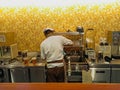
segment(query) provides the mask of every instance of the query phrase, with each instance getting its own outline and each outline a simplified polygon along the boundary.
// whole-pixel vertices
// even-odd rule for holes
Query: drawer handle
[[[96,73],[105,73],[105,71],[96,71]]]

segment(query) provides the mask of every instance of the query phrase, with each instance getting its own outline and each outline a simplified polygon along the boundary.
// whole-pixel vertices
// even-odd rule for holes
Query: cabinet
[[[90,67],[92,79],[92,82],[95,83],[120,83],[120,77],[119,79],[120,73],[120,65],[118,64],[97,64],[90,66]]]
[[[66,63],[66,81],[69,82],[82,82],[83,81],[82,78],[82,70],[88,70],[88,66],[87,63],[83,62],[73,62],[69,63]]]
[[[45,70],[45,66],[37,66],[39,67],[35,66],[28,67],[30,66],[26,67],[15,67],[9,68],[10,76],[10,82],[14,83],[15,82],[46,82],[46,75]]]
[[[111,73],[110,65],[108,64],[97,64],[90,67],[92,79],[93,84],[94,83],[110,83]]]
[[[46,74],[45,67],[41,66],[37,67],[31,67],[29,68],[30,72],[30,82],[46,82]]]
[[[10,70],[10,74],[11,80],[12,83],[17,82],[29,82],[29,79],[28,68],[22,67],[16,67],[8,69]]]
[[[120,83],[120,76],[119,78],[120,74],[120,65],[119,64],[117,65],[113,65],[115,64],[111,65],[111,83]]]
[[[8,74],[8,69],[4,67],[0,67],[0,82],[3,82],[1,83],[6,82],[4,83],[8,82],[6,83],[10,82],[9,73]]]

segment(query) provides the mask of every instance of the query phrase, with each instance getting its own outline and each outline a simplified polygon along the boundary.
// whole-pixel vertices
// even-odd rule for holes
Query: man
[[[63,52],[64,45],[72,45],[73,43],[73,42],[65,37],[58,35],[54,35],[54,31],[55,33],[54,29],[49,28],[45,28],[43,32],[46,37],[46,39],[42,42],[40,46],[41,52],[41,58],[44,60],[46,60],[47,66],[47,73],[46,71],[47,79],[46,78],[47,82],[64,82],[65,78],[64,63],[64,50]]]

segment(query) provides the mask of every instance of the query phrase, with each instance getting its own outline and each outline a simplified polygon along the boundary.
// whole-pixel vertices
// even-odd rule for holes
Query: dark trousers
[[[65,80],[64,67],[55,67],[53,68],[47,68],[47,73],[46,71],[47,76],[46,74],[47,78],[46,80],[48,81],[46,82],[64,82]]]

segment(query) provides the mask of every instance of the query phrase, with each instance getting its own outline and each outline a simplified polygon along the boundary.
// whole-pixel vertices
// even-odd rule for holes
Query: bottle
[[[102,51],[98,51],[98,63],[101,63],[103,60],[103,52]]]

